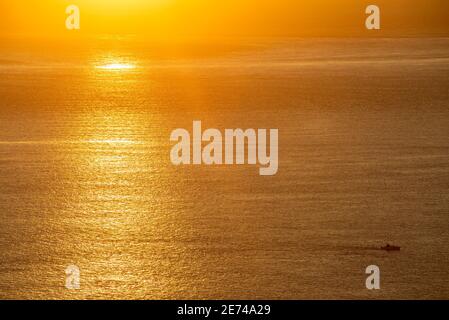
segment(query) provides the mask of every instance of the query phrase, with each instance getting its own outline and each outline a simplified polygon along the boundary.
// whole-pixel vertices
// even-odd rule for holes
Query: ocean
[[[152,44],[142,40],[127,38],[67,42],[4,40],[0,52],[0,299],[416,299],[449,299],[449,38],[321,39],[247,39],[236,44],[225,41],[213,44]],[[279,128],[279,170],[275,176],[260,176],[256,165],[215,166],[174,166],[170,160],[170,134],[176,127],[191,130],[193,120],[200,120],[205,128]],[[367,290],[365,268],[370,265],[379,265],[381,290]],[[80,269],[80,290],[67,290],[65,269],[72,264]],[[401,252],[387,252],[378,249],[387,243],[401,246]]]

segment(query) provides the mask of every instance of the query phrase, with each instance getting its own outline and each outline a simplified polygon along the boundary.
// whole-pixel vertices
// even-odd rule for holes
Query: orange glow
[[[328,0],[234,0],[220,1],[198,0],[23,0],[5,0],[0,2],[0,34],[27,34],[51,36],[69,35],[64,23],[66,17],[65,8],[73,4],[79,7],[81,15],[81,29],[77,34],[87,34],[144,35],[146,40],[150,37],[168,40],[181,37],[245,36],[329,36],[366,34],[363,27],[366,3],[359,0],[344,0],[340,1]],[[426,34],[430,32],[449,35],[449,26],[447,22],[447,13],[449,9],[449,2],[437,0],[417,0],[401,1],[377,0],[375,4],[381,7],[383,25],[382,34]]]

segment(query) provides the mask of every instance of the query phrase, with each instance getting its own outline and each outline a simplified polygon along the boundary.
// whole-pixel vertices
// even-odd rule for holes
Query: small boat
[[[400,246],[396,246],[388,244],[385,246],[381,247],[381,250],[390,251],[400,251],[401,247]]]

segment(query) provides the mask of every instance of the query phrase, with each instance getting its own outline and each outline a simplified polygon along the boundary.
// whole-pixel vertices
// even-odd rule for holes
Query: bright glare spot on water
[[[96,66],[97,69],[110,70],[114,70],[116,71],[134,69],[136,65],[124,63],[112,63],[104,65]]]

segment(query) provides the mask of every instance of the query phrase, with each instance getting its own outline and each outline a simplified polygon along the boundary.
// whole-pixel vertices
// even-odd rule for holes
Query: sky
[[[449,36],[449,1],[444,0],[258,0],[34,0],[0,0],[0,35],[23,34],[41,36],[53,36],[67,33],[65,26],[66,13],[65,8],[70,4],[78,5],[81,12],[81,29],[78,33],[89,34],[137,34],[160,38],[232,36],[240,37],[255,36],[281,37],[286,36],[368,36],[375,35],[388,36],[435,35]],[[376,33],[366,31],[364,27],[365,9],[369,4],[377,4],[381,9],[381,31]]]

